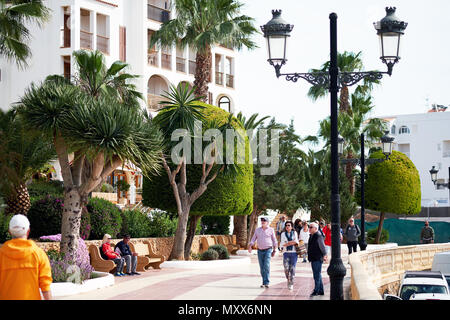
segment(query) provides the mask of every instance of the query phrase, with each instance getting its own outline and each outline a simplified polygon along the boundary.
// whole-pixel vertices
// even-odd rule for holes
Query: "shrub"
[[[371,229],[367,231],[367,243],[370,244],[375,244],[375,241],[377,233],[377,228],[373,229]],[[389,233],[387,229],[382,229],[380,240],[380,242],[378,243],[382,244],[386,243],[389,239]]]
[[[64,192],[63,181],[53,180],[51,181],[35,181],[28,185],[27,187],[30,197],[31,204],[32,203],[48,195],[49,195],[63,199]]]
[[[105,233],[109,234],[113,237],[116,237],[120,231],[122,226],[122,222],[121,211],[117,206],[110,202],[104,199],[96,198],[91,198],[88,203],[86,207],[90,215],[91,227],[91,232],[89,238],[90,240],[98,239],[102,239]]]
[[[219,255],[217,251],[210,248],[201,254],[201,260],[217,260],[219,257]]]
[[[91,274],[94,270],[90,263],[89,254],[84,240],[80,238],[74,260],[71,260],[61,253],[55,250],[50,250],[47,252],[50,262],[52,273],[53,282],[66,282],[81,283],[85,280],[90,279]],[[39,237],[41,241],[61,241],[61,234],[57,234],[55,235]]]
[[[156,209],[150,212],[150,217],[149,230],[148,237],[170,237],[174,236],[177,226],[177,218],[171,218],[170,214],[160,210]]]
[[[103,183],[100,190],[101,192],[112,193],[114,192],[114,187],[111,185],[107,183]]]
[[[219,257],[219,259],[229,259],[229,253],[226,247],[220,244],[216,244],[209,247],[209,249],[211,249],[217,252]]]
[[[151,221],[147,215],[138,210],[126,210],[122,212],[122,225],[121,234],[129,234],[133,238],[141,238],[150,236],[150,225]]]
[[[11,239],[11,236],[8,231],[9,229],[9,223],[12,216],[13,215],[5,215],[5,214],[1,209],[0,212],[0,243],[3,243]]]
[[[30,238],[37,238],[46,234],[56,234],[61,232],[61,228],[62,214],[64,205],[62,199],[51,195],[48,195],[33,202],[27,215],[30,222]],[[88,239],[91,227],[89,214],[86,210],[82,210],[80,230],[80,236],[84,239]]]
[[[119,191],[125,192],[129,191],[130,187],[130,183],[129,185],[125,180],[120,180],[116,182],[117,187],[121,190]]]

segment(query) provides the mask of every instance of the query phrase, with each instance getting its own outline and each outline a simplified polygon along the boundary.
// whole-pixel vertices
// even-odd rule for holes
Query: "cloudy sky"
[[[427,111],[427,98],[429,105],[436,103],[450,106],[450,20],[447,15],[450,10],[450,0],[430,0],[426,1],[412,0],[315,0],[241,0],[244,4],[243,13],[254,18],[258,29],[272,18],[271,9],[281,9],[284,20],[294,25],[289,44],[287,56],[289,62],[282,68],[282,72],[306,72],[311,68],[318,68],[329,59],[329,14],[334,11],[338,16],[338,51],[361,51],[365,70],[375,70],[386,71],[386,67],[379,58],[379,43],[373,23],[385,17],[385,6],[393,6],[397,8],[396,15],[399,19],[408,22],[401,49],[401,60],[394,68],[392,77],[385,75],[381,82],[372,92],[375,107],[372,116],[420,113]],[[288,123],[293,118],[296,131],[302,136],[316,134],[319,121],[330,115],[329,97],[313,103],[307,96],[309,84],[300,78],[296,84],[281,77],[277,80],[273,67],[268,65],[266,47],[262,33],[254,38],[260,48],[251,51],[243,50],[238,56],[236,67],[237,107],[246,115],[257,114],[275,116],[278,122]]]

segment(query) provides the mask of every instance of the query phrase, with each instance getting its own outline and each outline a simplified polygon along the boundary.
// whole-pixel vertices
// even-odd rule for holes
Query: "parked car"
[[[427,271],[406,271],[402,278],[397,297],[396,295],[384,294],[384,300],[410,300],[413,295],[414,295],[413,299],[417,300],[422,299],[427,299],[431,297],[435,300],[446,300],[450,299],[450,292],[448,284],[445,277],[441,272]],[[423,296],[422,294],[427,294]]]
[[[450,287],[450,251],[445,251],[447,252],[443,252],[437,253],[435,254],[433,260],[432,267],[431,271],[440,271],[444,276],[445,277],[449,287]]]

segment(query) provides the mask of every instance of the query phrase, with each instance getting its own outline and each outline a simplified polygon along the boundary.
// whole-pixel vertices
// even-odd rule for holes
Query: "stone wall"
[[[174,238],[172,237],[168,237],[164,238],[134,238],[129,241],[133,243],[137,243],[145,241],[149,241],[151,243],[152,247],[156,254],[165,256],[166,258],[169,256],[172,249]],[[211,235],[198,235],[194,237],[191,252],[195,254],[199,253],[201,249],[201,238],[204,237],[209,238],[214,237]],[[36,242],[37,245],[45,251],[47,251],[51,249],[59,251],[59,242]],[[100,246],[103,240],[88,240],[84,242],[88,248],[92,243],[93,245]],[[114,245],[123,239],[111,239],[112,246]]]
[[[398,289],[399,283],[405,271],[417,271],[431,269],[433,258],[435,253],[450,250],[450,243],[434,244],[407,246],[401,246],[393,249],[369,251],[362,251],[349,255],[349,261],[351,268],[351,300],[381,300],[384,293],[396,294]]]

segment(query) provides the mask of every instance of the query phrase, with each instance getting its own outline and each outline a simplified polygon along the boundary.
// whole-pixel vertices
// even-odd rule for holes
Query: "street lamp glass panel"
[[[380,43],[381,54],[381,58],[388,62],[394,62],[400,58],[400,45],[401,33],[396,33],[390,32],[392,33],[383,33],[379,35]]]
[[[382,147],[383,155],[384,153],[387,157],[388,156],[392,154],[393,143],[394,139],[395,138],[390,135],[389,136],[389,131],[385,131],[385,135],[381,137]]]
[[[268,55],[269,61],[274,65],[280,65],[284,64],[286,60],[286,56],[287,36],[272,35],[267,37],[267,41]]]
[[[432,169],[428,172],[430,172],[432,182],[435,183],[437,180],[437,176],[438,170],[435,169],[435,166],[432,166]]]
[[[343,137],[339,135],[338,138],[338,155],[341,156],[344,154],[344,147],[345,141]]]
[[[388,155],[392,154],[392,142],[384,142],[382,143],[383,147],[383,154]]]

